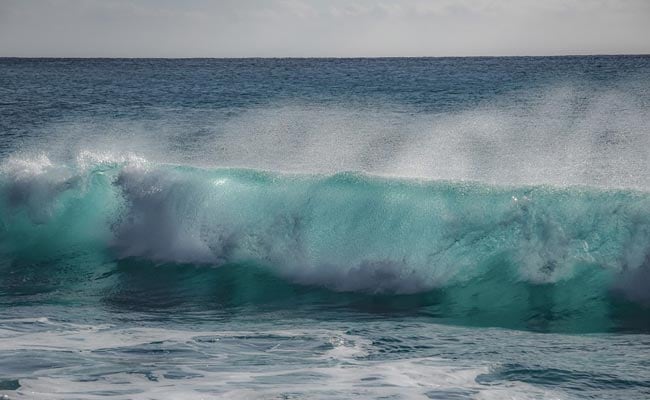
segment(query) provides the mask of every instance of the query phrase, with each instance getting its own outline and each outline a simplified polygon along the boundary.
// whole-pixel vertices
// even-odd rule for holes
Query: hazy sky
[[[0,0],[0,56],[209,57],[409,56],[510,55],[588,54],[650,53],[650,0],[341,0],[95,0]]]

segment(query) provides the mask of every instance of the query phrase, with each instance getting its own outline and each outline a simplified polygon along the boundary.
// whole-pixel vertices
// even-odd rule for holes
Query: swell
[[[285,175],[252,170],[230,169],[205,170],[186,166],[156,165],[137,158],[112,159],[84,158],[73,165],[58,165],[44,157],[32,159],[12,158],[3,164],[0,182],[0,248],[3,266],[36,263],[54,264],[73,259],[113,261],[137,260],[154,265],[252,265],[285,282],[336,291],[387,296],[444,292],[449,303],[494,310],[514,307],[533,291],[552,292],[553,304],[566,303],[571,310],[585,310],[616,299],[642,309],[650,305],[650,194],[644,192],[550,187],[499,187],[466,182],[431,182],[383,178],[347,173],[332,175]]]

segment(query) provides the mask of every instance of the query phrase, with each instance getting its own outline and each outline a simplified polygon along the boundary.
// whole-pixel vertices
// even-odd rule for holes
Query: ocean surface
[[[591,57],[350,59],[0,59],[0,397],[4,399],[568,399],[650,399],[650,56],[595,56]]]

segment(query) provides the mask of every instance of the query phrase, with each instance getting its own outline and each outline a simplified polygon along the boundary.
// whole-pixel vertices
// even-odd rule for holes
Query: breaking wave
[[[245,169],[200,169],[188,166],[153,164],[137,157],[105,158],[82,152],[74,165],[55,164],[46,157],[8,159],[2,166],[0,189],[0,251],[4,260],[65,258],[69,253],[101,253],[113,260],[141,260],[155,264],[222,266],[228,264],[255,265],[275,277],[294,284],[316,286],[340,292],[356,292],[387,295],[422,293],[438,289],[474,287],[467,297],[492,293],[497,304],[500,294],[520,285],[531,287],[556,287],[579,308],[598,299],[616,297],[645,308],[650,302],[650,193],[577,187],[562,188],[543,186],[506,187],[464,182],[402,180],[347,173],[328,175],[292,175]]]

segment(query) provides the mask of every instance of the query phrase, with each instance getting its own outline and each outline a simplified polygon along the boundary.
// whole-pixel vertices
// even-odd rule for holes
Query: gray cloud
[[[275,56],[420,56],[650,53],[650,2],[645,0],[399,0],[255,0],[189,1],[153,0],[0,0],[0,56],[216,57]]]

